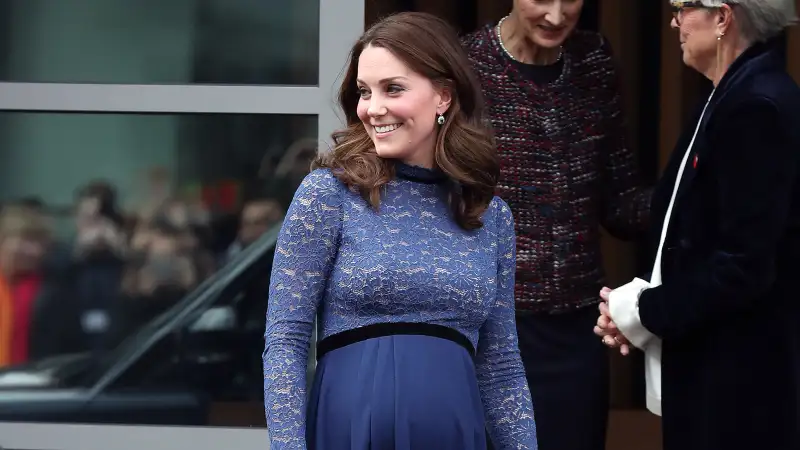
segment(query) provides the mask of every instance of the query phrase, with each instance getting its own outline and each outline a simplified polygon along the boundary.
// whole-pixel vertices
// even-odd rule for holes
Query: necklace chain
[[[512,59],[517,62],[524,63],[524,62],[515,57],[506,47],[503,41],[501,33],[501,27],[503,23],[509,16],[505,16],[499,21],[496,27],[496,34],[500,45],[503,51]],[[550,64],[554,64],[562,58],[563,54],[563,46],[559,46],[559,53],[557,58]]]

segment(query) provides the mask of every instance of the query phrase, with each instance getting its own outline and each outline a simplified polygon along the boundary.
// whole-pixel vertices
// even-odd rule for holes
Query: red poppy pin
[[[693,164],[693,168],[696,169],[698,164],[698,156],[696,155],[694,155]]]

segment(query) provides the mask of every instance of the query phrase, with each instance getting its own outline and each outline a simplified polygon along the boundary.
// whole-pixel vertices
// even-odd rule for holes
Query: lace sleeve
[[[325,290],[328,276],[337,252],[341,223],[340,184],[329,171],[317,170],[308,175],[298,189],[287,213],[277,244],[271,278],[263,357],[265,412],[272,450],[305,449],[305,415],[307,358],[315,315]]]
[[[530,392],[527,383],[519,351],[514,312],[514,280],[516,267],[514,221],[510,210],[506,203],[495,198],[497,219],[498,257],[497,298],[487,320],[480,330],[476,362],[478,381],[490,436],[496,449],[532,450],[537,449],[536,429]]]

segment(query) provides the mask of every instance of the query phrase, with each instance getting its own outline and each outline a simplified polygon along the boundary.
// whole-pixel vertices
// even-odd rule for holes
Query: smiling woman
[[[388,50],[377,46],[368,45],[360,55],[358,65],[359,80],[357,81],[361,96],[356,112],[374,143],[377,155],[382,158],[402,159],[407,164],[430,168],[434,167],[435,128],[438,116],[443,118],[451,102],[450,88],[436,88],[429,79],[412,71]]]
[[[264,366],[265,411],[273,449],[357,450],[390,449],[486,450],[487,430],[496,449],[537,449],[533,409],[518,350],[513,308],[515,260],[513,219],[506,203],[493,195],[498,169],[493,142],[482,120],[480,89],[454,31],[441,19],[422,13],[404,13],[386,18],[367,31],[354,47],[339,97],[349,125],[335,136],[336,147],[318,161],[324,167],[310,173],[298,190],[286,217],[275,253],[265,337]],[[318,364],[310,395],[306,396],[305,364],[315,318],[319,319],[321,340],[317,345]]]
[[[317,161],[317,166],[332,168],[342,182],[356,187],[375,209],[379,207],[380,188],[392,179],[394,161],[400,161],[408,165],[441,170],[451,179],[453,187],[448,193],[455,220],[466,229],[480,228],[480,218],[492,198],[499,170],[491,131],[482,121],[483,107],[479,84],[471,70],[453,29],[442,20],[426,14],[407,13],[390,17],[372,27],[354,46],[339,95],[340,105],[347,119],[347,128],[334,134],[335,148]]]

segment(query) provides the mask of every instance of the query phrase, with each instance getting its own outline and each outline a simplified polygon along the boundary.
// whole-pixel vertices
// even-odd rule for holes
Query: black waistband
[[[449,327],[425,323],[418,323],[401,322],[397,323],[379,323],[349,330],[326,337],[317,343],[317,360],[321,359],[328,352],[359,342],[372,338],[396,335],[419,335],[435,337],[449,340],[460,345],[468,351],[471,356],[475,355],[475,349],[469,340],[461,333]]]

